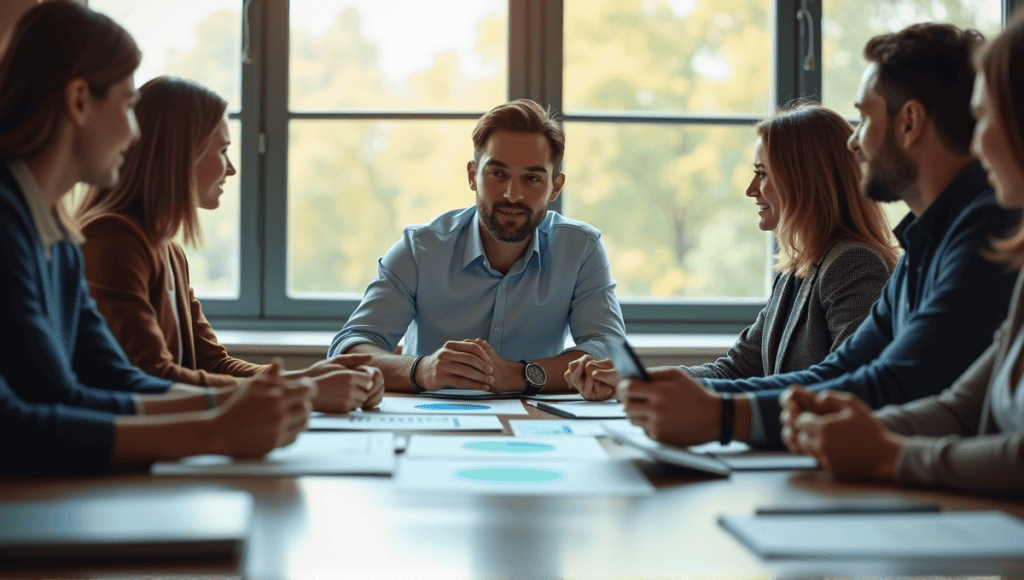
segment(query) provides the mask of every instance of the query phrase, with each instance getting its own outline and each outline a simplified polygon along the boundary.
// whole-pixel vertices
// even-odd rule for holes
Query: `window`
[[[241,89],[241,6],[239,0],[176,0],[172,3],[160,3],[149,0],[91,0],[90,7],[108,14],[131,32],[142,50],[144,58],[134,78],[138,86],[157,75],[172,75],[192,79],[214,90],[228,101],[229,115],[235,119],[228,122],[233,141],[228,154],[239,172],[245,172],[240,153],[239,138],[241,126],[238,120],[242,100]],[[241,296],[240,257],[240,179],[227,180],[221,207],[215,212],[200,211],[204,244],[198,248],[186,248],[190,266],[190,278],[197,295],[206,298],[237,300]]]
[[[630,331],[737,331],[751,322],[766,298],[771,274],[770,237],[756,228],[756,210],[744,193],[751,169],[755,121],[792,97],[811,96],[853,118],[852,103],[864,64],[860,51],[869,36],[922,20],[945,20],[993,34],[1018,0],[896,0],[889,2],[847,2],[839,0],[286,0],[91,0],[90,5],[111,15],[133,32],[145,54],[137,84],[157,74],[178,74],[208,85],[230,100],[233,161],[239,169],[217,212],[202,212],[205,246],[189,252],[194,287],[217,324],[300,325],[337,329],[376,272],[376,261],[399,237],[403,227],[473,203],[464,168],[473,154],[469,135],[477,117],[493,106],[512,98],[533,98],[564,117],[567,136],[565,191],[553,209],[601,228]],[[242,46],[250,47],[251,63],[242,65]],[[802,66],[814,48],[814,67]],[[801,7],[813,16],[798,22]],[[906,210],[892,206],[893,220]]]

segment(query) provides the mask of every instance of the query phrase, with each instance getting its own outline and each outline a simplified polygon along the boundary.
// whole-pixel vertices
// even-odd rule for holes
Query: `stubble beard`
[[[902,201],[907,198],[907,192],[913,189],[918,177],[918,169],[915,163],[896,146],[894,135],[890,128],[880,149],[874,158],[870,160],[864,176],[862,189],[865,197],[878,202],[893,202]]]
[[[528,208],[519,204],[507,203],[496,204],[487,208],[482,202],[478,202],[478,211],[480,215],[481,222],[490,235],[499,241],[509,243],[521,242],[530,238],[536,229],[546,216],[546,212],[542,212],[536,215]],[[519,210],[525,212],[526,222],[521,227],[508,229],[502,226],[497,215],[497,209]]]

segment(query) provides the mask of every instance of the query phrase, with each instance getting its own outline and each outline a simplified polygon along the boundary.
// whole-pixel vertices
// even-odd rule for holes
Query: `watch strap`
[[[727,394],[720,394],[721,404],[721,432],[718,440],[720,444],[725,445],[729,444],[733,440],[735,417],[735,402],[731,395]]]

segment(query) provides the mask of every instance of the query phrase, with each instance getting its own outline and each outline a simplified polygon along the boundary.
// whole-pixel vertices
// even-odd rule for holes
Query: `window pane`
[[[387,0],[290,0],[290,109],[301,111],[323,111],[349,109],[396,110],[486,110],[505,100],[507,91],[508,21],[506,0],[449,0],[442,2]]]
[[[588,222],[601,230],[620,299],[765,297],[768,262],[767,235],[758,229],[757,207],[744,193],[752,177],[753,147],[756,137],[752,127],[725,127],[568,123],[565,163],[566,181],[563,206],[567,215]]]
[[[242,32],[241,13],[242,0],[89,0],[89,6],[111,17],[131,33],[143,52],[143,60],[135,75],[137,86],[158,75],[167,74],[188,78],[212,89],[229,101],[229,111],[240,111],[241,61]]]
[[[448,122],[292,121],[290,127],[287,217],[287,293],[292,298],[339,298],[358,299],[376,274],[376,261],[398,240],[405,225],[428,222],[443,212],[472,205],[475,198],[467,183],[466,163],[473,158],[471,134],[475,121],[452,121]]]
[[[228,150],[229,157],[238,174],[227,178],[220,200],[220,207],[215,210],[199,210],[203,236],[202,247],[194,248],[184,246],[189,263],[190,281],[198,298],[238,299],[240,292],[240,178],[242,170],[240,148],[240,121],[229,121],[231,143]]]
[[[565,33],[564,110],[674,111],[715,114],[753,114],[769,112],[773,105],[773,68],[770,2],[765,0],[734,0],[714,2],[693,0],[565,0]]]
[[[229,101],[229,111],[240,111],[242,25],[241,12],[242,0],[90,0],[89,6],[109,15],[131,32],[143,53],[143,60],[135,76],[137,86],[158,75],[167,74],[191,79],[215,91]],[[186,248],[190,269],[190,280],[198,298],[238,299],[240,290],[239,263],[240,247],[239,176],[227,178],[219,210],[210,212],[199,210],[205,244],[198,249]],[[229,121],[232,144],[228,153],[237,170],[242,171],[239,145],[241,124],[237,121]]]
[[[851,118],[858,115],[853,106],[866,63],[862,55],[866,42],[875,35],[900,30],[911,24],[928,21],[948,22],[963,27],[975,28],[990,37],[998,32],[1001,26],[1002,0],[891,0],[883,2],[851,2],[847,0],[823,0],[822,47],[823,62],[822,77],[824,104]]]

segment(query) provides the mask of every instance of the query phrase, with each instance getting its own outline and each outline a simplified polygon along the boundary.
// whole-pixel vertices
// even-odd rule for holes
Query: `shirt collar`
[[[479,219],[479,211],[475,210],[469,224],[470,229],[462,261],[462,268],[465,269],[478,260],[482,260],[485,264],[487,261],[481,235],[481,225]],[[531,237],[530,242],[524,254],[525,258],[519,258],[525,268],[533,254],[537,254],[538,262],[541,258],[540,245],[539,240],[543,224],[536,229]]]
[[[979,161],[974,161],[955,177],[924,212],[916,218],[912,213],[907,215],[894,230],[905,250],[907,245],[906,236],[908,229],[912,227],[932,241],[940,239],[960,213],[980,192],[990,187],[984,170]]]
[[[18,186],[22,192],[33,220],[38,237],[43,247],[46,258],[50,259],[52,246],[60,242],[81,243],[82,239],[71,232],[58,220],[51,209],[47,207],[43,195],[33,174],[26,164],[20,158],[8,161],[8,166]]]

